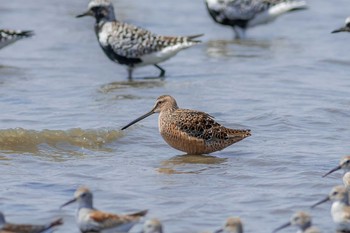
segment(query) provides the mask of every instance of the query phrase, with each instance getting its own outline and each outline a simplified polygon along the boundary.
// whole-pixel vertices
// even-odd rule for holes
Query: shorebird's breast
[[[111,35],[113,28],[113,24],[110,22],[104,22],[106,23],[101,23],[97,25],[96,26],[95,30],[98,38],[98,40],[101,46],[106,47],[110,44],[109,43],[108,40]]]

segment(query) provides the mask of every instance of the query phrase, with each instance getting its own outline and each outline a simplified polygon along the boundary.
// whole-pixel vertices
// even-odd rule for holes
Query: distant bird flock
[[[107,57],[112,61],[126,67],[128,72],[128,78],[132,80],[134,68],[143,66],[152,65],[159,70],[159,77],[165,77],[165,69],[158,64],[172,58],[180,51],[201,43],[198,38],[204,35],[199,33],[189,36],[165,36],[157,35],[146,29],[119,21],[116,17],[113,5],[110,0],[91,0],[85,12],[75,17],[93,16],[95,20],[94,29],[100,46]],[[179,108],[175,99],[169,95],[162,95],[157,98],[154,106],[151,111],[132,121],[120,130],[124,130],[132,125],[155,113],[159,113],[158,124],[160,133],[164,140],[172,147],[188,154],[201,155],[219,151],[250,136],[252,132],[248,129],[232,129],[224,127],[215,121],[213,117],[204,112]],[[247,29],[263,24],[269,23],[285,13],[307,9],[307,2],[300,0],[205,0],[205,4],[210,17],[217,23],[232,28],[236,39],[245,39]],[[73,199],[62,205],[61,209],[73,203],[77,204],[76,220],[78,228],[82,233],[95,232],[127,232],[147,214],[147,209],[131,214],[113,214],[94,209],[92,192],[86,187],[81,187],[76,190]],[[332,202],[331,213],[337,232],[350,232],[350,204],[349,199],[350,177],[350,155],[341,159],[340,164],[324,175],[324,177],[338,170],[344,170],[343,186],[335,186],[324,199],[312,205],[313,209],[323,203],[328,201]],[[0,233],[31,233],[50,232],[64,223],[61,218],[43,225],[21,224],[16,224],[8,222],[4,215],[0,212]],[[304,211],[300,211],[293,214],[287,222],[272,231],[279,232],[288,227],[293,226],[303,233],[318,233],[322,231],[312,225],[311,215]],[[17,41],[35,35],[32,31],[9,30],[1,29],[0,34],[0,48],[3,48]],[[243,233],[243,223],[239,217],[229,217],[223,226],[213,233]],[[163,226],[159,219],[147,219],[144,224],[142,233],[164,233]],[[350,16],[345,20],[345,26],[336,29],[331,33],[350,32]]]

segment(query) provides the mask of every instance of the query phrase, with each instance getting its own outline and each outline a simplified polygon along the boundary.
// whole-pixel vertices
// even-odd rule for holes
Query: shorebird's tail
[[[199,40],[195,40],[196,38],[201,37],[205,34],[197,34],[195,35],[187,36],[188,39],[193,42],[201,43],[203,41]]]
[[[30,37],[34,35],[34,32],[29,30],[24,31],[18,30],[13,30],[1,29],[0,32],[0,34],[3,34],[9,37]]]
[[[275,17],[277,16],[285,13],[294,11],[307,9],[308,7],[305,1],[301,0],[292,0],[288,1],[284,1],[275,5],[276,6],[271,7],[269,11],[270,14],[275,16]]]
[[[237,129],[231,129],[228,137],[230,138],[233,143],[237,142],[244,139],[245,138],[251,136],[251,130],[249,129],[245,129],[241,130]]]
[[[143,210],[138,212],[130,214],[128,215],[130,216],[137,217],[141,217],[145,216],[148,212],[148,210]]]

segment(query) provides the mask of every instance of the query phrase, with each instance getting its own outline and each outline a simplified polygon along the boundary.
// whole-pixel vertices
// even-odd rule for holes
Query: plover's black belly
[[[129,57],[119,55],[113,51],[112,47],[109,45],[107,46],[101,46],[103,50],[108,57],[109,58],[113,61],[123,65],[131,66],[132,67],[136,64],[140,63],[143,61],[139,58],[127,58]]]

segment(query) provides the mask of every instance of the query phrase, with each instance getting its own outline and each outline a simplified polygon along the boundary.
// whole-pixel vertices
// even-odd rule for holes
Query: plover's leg
[[[165,70],[158,65],[156,64],[153,65],[158,68],[161,72],[160,71],[159,77],[164,77],[165,73]]]
[[[128,66],[127,71],[128,69],[128,79],[131,80],[132,78],[133,67],[132,66]]]

